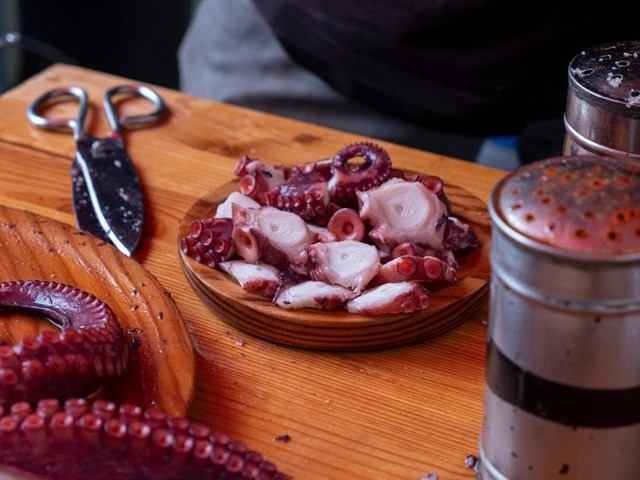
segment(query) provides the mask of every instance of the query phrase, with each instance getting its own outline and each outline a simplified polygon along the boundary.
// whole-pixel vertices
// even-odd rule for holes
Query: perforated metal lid
[[[573,58],[569,66],[569,83],[564,122],[567,133],[579,148],[565,149],[564,155],[582,153],[580,149],[596,155],[604,155],[619,158],[633,158],[640,161],[640,41],[627,41],[593,47],[580,53]]]
[[[561,156],[539,161],[520,168],[506,177],[493,190],[490,207],[492,219],[505,229],[514,231],[528,238],[549,246],[580,252],[593,252],[601,254],[627,254],[640,252],[640,162],[634,160],[618,159],[596,156]]]
[[[610,111],[615,111],[626,117],[640,118],[640,41],[629,41],[597,46],[582,52],[574,57],[569,66],[569,77],[570,83],[581,98],[588,99],[590,103]]]

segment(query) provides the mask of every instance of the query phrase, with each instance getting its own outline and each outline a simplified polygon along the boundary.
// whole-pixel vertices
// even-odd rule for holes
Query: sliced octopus
[[[234,172],[239,178],[240,192],[234,192],[217,210],[226,216],[231,209],[232,234],[221,233],[216,236],[220,253],[226,253],[224,271],[228,271],[243,288],[268,298],[273,295],[274,304],[282,308],[309,308],[332,309],[342,305],[367,315],[412,311],[427,308],[429,298],[428,285],[458,282],[455,252],[479,247],[480,243],[469,225],[452,216],[450,202],[445,193],[443,180],[435,175],[408,174],[392,168],[390,156],[384,148],[371,142],[357,142],[339,149],[332,158],[298,164],[294,167],[269,166],[258,160],[243,155]],[[281,274],[276,284],[274,272],[266,279],[259,268],[253,269],[252,265],[269,265]],[[199,261],[207,262],[198,249],[183,248],[183,252]],[[220,265],[218,254],[210,266]]]

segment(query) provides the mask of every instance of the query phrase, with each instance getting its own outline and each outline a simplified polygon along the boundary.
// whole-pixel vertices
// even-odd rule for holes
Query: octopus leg
[[[344,147],[335,154],[332,165],[333,175],[329,183],[329,188],[332,194],[332,200],[342,206],[348,206],[357,205],[356,191],[364,191],[382,184],[389,179],[392,172],[391,159],[387,151],[380,146],[370,142],[359,142]],[[359,157],[365,159],[362,164],[353,166],[349,161]]]
[[[202,263],[214,269],[218,264],[231,258],[235,255],[235,245],[232,237],[233,223],[231,218],[222,218],[208,217],[208,218],[195,220],[190,226],[188,233],[180,238],[180,248],[183,253],[200,263]]]
[[[280,165],[273,166],[264,164],[262,161],[243,155],[234,168],[234,173],[239,179],[239,188],[241,193],[262,204],[265,203],[267,192],[284,182],[290,171],[285,167]]]
[[[443,227],[446,220],[446,205],[432,192],[419,182],[408,182],[401,179],[394,178],[375,188],[357,193],[360,204],[360,218],[371,226],[369,233],[370,239],[382,250],[391,251],[397,246],[404,243],[412,243],[435,249],[442,249]]]
[[[233,214],[233,229],[232,236],[238,254],[251,263],[261,260],[278,268],[282,267],[283,260],[293,265],[304,265],[308,259],[306,249],[311,242],[313,237],[305,222],[297,215],[271,207],[264,207],[260,209],[246,209],[234,203],[232,210]],[[265,254],[274,255],[274,259],[269,259]]]
[[[370,316],[388,314],[401,313],[406,314],[426,309],[430,302],[429,292],[419,283],[408,281],[409,282],[387,283],[367,290],[359,296],[347,302],[346,307],[349,312]]]
[[[23,477],[68,480],[91,479],[95,480],[172,479],[247,479],[284,480],[289,478],[258,453],[224,435],[213,432],[206,426],[180,417],[168,417],[160,410],[145,410],[133,404],[118,405],[101,400],[90,403],[83,399],[71,398],[62,405],[55,399],[43,399],[33,408],[23,401],[0,410],[0,477],[2,468],[10,469],[12,473],[24,472]]]
[[[288,285],[283,288],[279,289],[277,294],[274,298],[274,303],[284,309],[314,308],[324,310],[335,310],[344,307],[345,302],[355,297],[356,294],[351,289],[338,285],[333,285],[322,282],[308,280],[294,285]]]
[[[266,205],[277,208],[284,211],[294,213],[299,216],[305,221],[311,221],[323,223],[330,216],[332,207],[330,205],[328,188],[326,180],[321,176],[312,172],[309,175],[298,172],[290,177],[287,181],[276,186],[266,193],[265,200]]]
[[[474,249],[480,247],[480,241],[468,224],[463,222],[455,217],[449,217],[445,225],[444,239],[443,242],[445,248],[452,250]]]
[[[43,331],[35,338],[25,338],[15,345],[0,345],[0,406],[22,401],[33,403],[44,397],[63,398],[88,395],[98,388],[110,378],[121,375],[126,368],[128,357],[128,348],[123,331],[113,311],[104,303],[89,293],[65,284],[32,280],[0,283],[0,307],[24,309],[36,312],[48,318],[61,327],[61,332]]]
[[[352,289],[357,293],[362,292],[365,287],[378,272],[380,265],[380,258],[374,246],[360,242],[349,240],[314,244],[309,246],[309,260],[310,268],[308,272],[310,278],[315,281],[338,285]]]
[[[414,174],[407,174],[400,176],[406,181],[422,183],[428,190],[437,195],[440,200],[446,205],[447,213],[451,214],[451,204],[444,190],[444,183],[441,177],[432,175]]]
[[[279,270],[272,266],[262,262],[250,263],[239,260],[233,260],[219,263],[219,268],[232,277],[245,290],[249,292],[254,293],[266,298],[273,298],[278,286],[280,273]]]
[[[377,274],[368,286],[370,287],[387,283],[394,283],[407,281],[428,282],[444,281],[451,283],[457,283],[456,271],[446,262],[433,256],[402,255],[393,259],[381,266]]]

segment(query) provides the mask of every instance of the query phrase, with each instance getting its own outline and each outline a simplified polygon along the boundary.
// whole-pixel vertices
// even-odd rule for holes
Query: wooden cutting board
[[[129,366],[124,376],[113,380],[96,395],[117,402],[130,402],[146,407],[159,406],[171,415],[182,416],[186,415],[194,393],[195,357],[192,343],[181,316],[171,296],[151,273],[135,260],[120,253],[113,246],[67,224],[26,211],[0,206],[0,282],[31,279],[69,284],[91,293],[109,305],[117,315],[132,349]],[[57,328],[44,319],[31,314],[3,310],[0,314],[0,343],[13,344],[28,335],[36,336],[40,330]]]

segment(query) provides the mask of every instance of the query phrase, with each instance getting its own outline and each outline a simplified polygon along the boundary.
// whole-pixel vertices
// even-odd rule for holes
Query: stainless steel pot
[[[585,155],[556,157],[532,163],[511,173],[494,188],[489,204],[493,225],[491,260],[492,267],[483,427],[480,439],[479,479],[639,479],[640,471],[640,163],[634,160]]]

